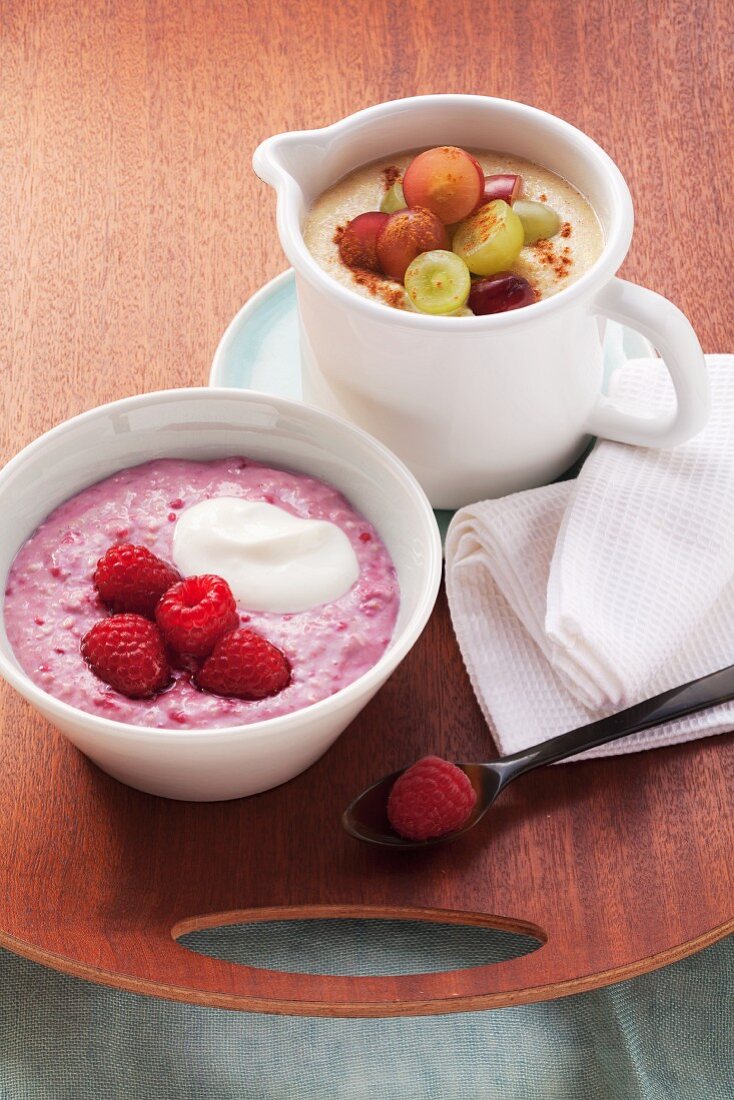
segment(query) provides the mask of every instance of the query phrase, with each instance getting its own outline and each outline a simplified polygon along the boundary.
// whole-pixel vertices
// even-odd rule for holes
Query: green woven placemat
[[[547,1003],[489,1012],[409,1019],[335,1020],[253,1015],[169,1003],[108,989],[62,975],[0,951],[0,1096],[5,1100],[175,1100],[429,1100],[731,1100],[734,1096],[734,936],[666,969],[598,991]],[[326,922],[295,922],[273,935],[273,929],[255,926],[189,937],[188,943],[236,961],[354,973],[374,971],[381,954],[409,969],[464,965],[505,957],[514,944],[502,933],[492,944],[473,930],[446,938],[445,929],[429,926],[368,928],[323,926]]]

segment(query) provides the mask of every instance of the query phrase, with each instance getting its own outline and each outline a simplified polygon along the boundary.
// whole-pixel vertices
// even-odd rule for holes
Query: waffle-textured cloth
[[[713,404],[709,424],[696,438],[673,450],[660,451],[600,441],[577,479],[466,507],[455,514],[445,542],[447,590],[454,628],[476,694],[501,753],[514,752],[734,662],[734,356],[706,356]],[[611,755],[684,741],[734,728],[734,702],[592,750],[587,756]],[[670,378],[658,359],[632,360],[612,376],[611,394],[638,411],[658,409],[674,400]]]

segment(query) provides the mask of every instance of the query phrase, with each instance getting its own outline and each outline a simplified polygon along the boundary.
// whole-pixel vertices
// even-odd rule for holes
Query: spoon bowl
[[[360,794],[343,813],[342,822],[347,832],[357,839],[377,846],[410,850],[431,847],[457,839],[480,821],[506,786],[521,775],[537,767],[567,759],[587,750],[731,700],[734,696],[734,664],[662,693],[619,712],[503,758],[483,763],[462,763],[457,765],[469,778],[478,797],[468,819],[457,829],[434,838],[417,841],[400,836],[391,827],[387,814],[388,797],[392,786],[406,768],[387,775]]]
[[[477,795],[477,799],[470,815],[461,827],[441,836],[423,840],[412,840],[399,836],[390,825],[387,814],[387,801],[390,790],[396,781],[407,769],[401,769],[384,777],[359,795],[343,813],[342,822],[346,831],[357,839],[383,847],[406,849],[428,848],[457,838],[478,823],[499,795],[509,780],[509,771],[503,760],[484,763],[460,763],[456,765],[468,776]]]

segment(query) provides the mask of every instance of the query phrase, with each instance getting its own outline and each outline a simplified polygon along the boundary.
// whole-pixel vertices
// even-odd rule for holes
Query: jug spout
[[[252,166],[257,176],[264,182],[275,188],[285,172],[281,157],[284,135],[276,135],[266,139],[255,149],[252,159]]]
[[[303,191],[309,192],[313,175],[318,174],[323,158],[323,148],[318,131],[295,131],[272,136],[263,141],[255,150],[252,161],[254,171],[261,180],[278,190],[290,179]]]

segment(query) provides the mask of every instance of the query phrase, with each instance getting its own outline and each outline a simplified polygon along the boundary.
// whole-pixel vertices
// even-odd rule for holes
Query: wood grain
[[[0,11],[3,94],[0,225],[0,359],[5,407],[0,443],[3,459],[60,420],[105,400],[163,387],[203,384],[220,334],[242,301],[285,265],[275,234],[272,196],[250,171],[250,153],[263,137],[280,130],[324,124],[369,103],[423,91],[466,91],[518,98],[556,112],[594,136],[613,155],[632,187],[638,224],[624,275],[666,294],[689,314],[707,351],[733,350],[734,287],[729,272],[734,167],[731,69],[734,17],[728,3],[564,2],[432,4],[387,2],[297,5],[281,0],[241,2],[6,0]],[[734,929],[734,737],[726,736],[672,749],[534,773],[508,791],[484,827],[455,847],[412,858],[362,849],[336,827],[340,810],[366,782],[430,749],[456,759],[483,758],[489,739],[463,669],[442,600],[422,640],[384,689],[323,760],[291,784],[251,799],[211,806],[170,803],[124,788],[95,769],[7,688],[3,690],[0,741],[0,944],[74,974],[154,995],[258,1011],[348,1015],[416,1014],[520,1003],[589,988],[675,960]],[[174,942],[171,932],[218,922],[223,916],[415,914],[425,917],[537,929],[548,942],[534,954],[498,965],[444,974],[358,979],[257,971],[193,954]]]

